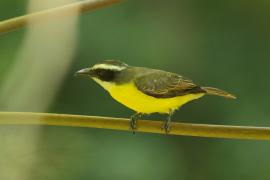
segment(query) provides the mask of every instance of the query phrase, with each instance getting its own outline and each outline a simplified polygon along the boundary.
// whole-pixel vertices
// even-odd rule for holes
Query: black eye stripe
[[[114,80],[116,76],[119,72],[120,71],[105,69],[97,69],[95,70],[96,74],[100,80],[105,81],[106,81],[110,82]]]

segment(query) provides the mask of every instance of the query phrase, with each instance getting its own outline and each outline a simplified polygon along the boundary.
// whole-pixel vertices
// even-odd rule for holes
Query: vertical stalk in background
[[[12,111],[34,111],[45,112],[50,105],[64,78],[71,63],[74,52],[76,48],[77,30],[77,16],[79,9],[74,8],[68,12],[71,16],[55,20],[51,19],[45,22],[36,24],[30,22],[25,36],[19,52],[17,52],[17,57],[13,66],[6,77],[7,77],[1,85],[0,92],[1,110]],[[9,128],[7,132],[9,136],[0,136],[1,146],[1,155],[5,154],[5,159],[1,158],[0,167],[0,179],[12,179],[29,180],[38,157],[36,153],[29,152],[35,152],[39,137],[39,128],[29,128],[27,131],[14,128]],[[35,12],[45,8],[49,8],[74,2],[71,0],[31,0],[29,3],[29,12]],[[24,158],[20,158],[13,160],[16,157],[20,157],[26,154],[29,154]]]

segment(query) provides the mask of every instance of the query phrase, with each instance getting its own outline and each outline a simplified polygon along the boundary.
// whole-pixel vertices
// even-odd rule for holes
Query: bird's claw
[[[141,114],[139,113],[135,113],[137,114],[132,115],[130,119],[130,128],[133,132],[134,135],[137,128],[137,121],[141,116]]]
[[[165,133],[166,135],[169,134],[169,133],[171,129],[171,117],[173,113],[172,110],[168,115],[168,116],[164,123],[162,127],[162,130],[165,130]]]
[[[166,121],[165,121],[163,125],[162,130],[166,130],[165,131],[166,136],[170,131],[171,130],[171,126],[170,122]]]
[[[135,134],[136,126],[136,119],[135,119],[131,117],[130,122],[130,128],[133,132],[133,134]]]

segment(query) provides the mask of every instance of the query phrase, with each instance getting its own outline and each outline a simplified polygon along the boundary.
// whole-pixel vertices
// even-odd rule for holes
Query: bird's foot
[[[163,125],[162,130],[166,130],[165,131],[166,136],[170,131],[171,129],[171,123],[166,120]]]
[[[130,128],[132,131],[134,135],[137,127],[137,121],[140,117],[141,119],[141,114],[139,113],[135,113],[137,114],[132,115],[130,119]]]
[[[162,130],[165,130],[165,133],[166,135],[169,134],[169,133],[171,129],[171,120],[172,112],[170,112],[162,127]]]

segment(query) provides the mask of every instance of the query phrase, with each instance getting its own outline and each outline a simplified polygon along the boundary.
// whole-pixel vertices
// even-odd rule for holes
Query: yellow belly
[[[115,100],[121,103],[131,109],[137,112],[148,114],[156,112],[161,113],[168,113],[172,110],[173,111],[177,109],[183,105],[184,104],[192,100],[197,99],[203,96],[204,95],[203,93],[199,94],[192,94],[170,98],[156,98],[145,94],[138,90],[134,84],[135,83],[128,83],[130,84],[120,85],[110,85],[109,87],[105,87],[103,86],[110,94]]]

